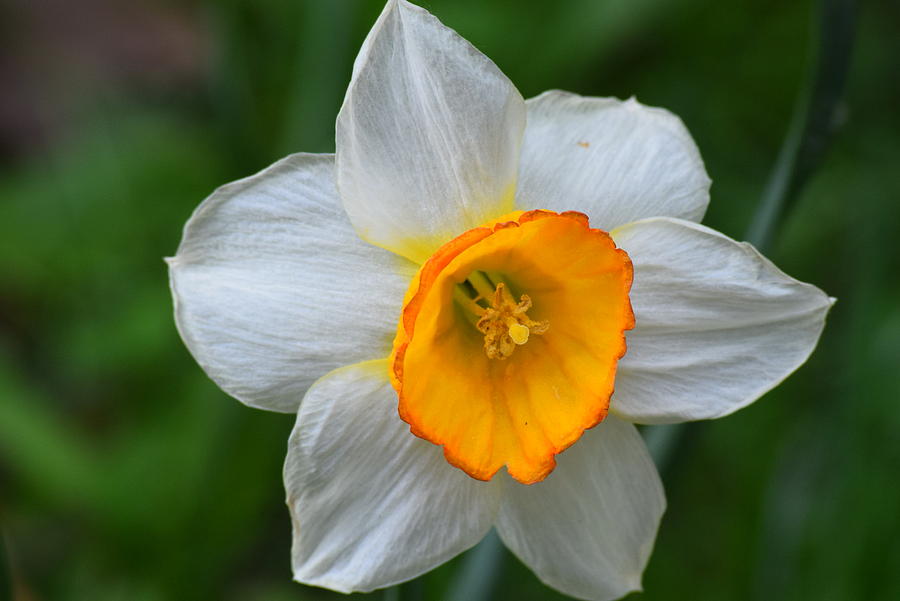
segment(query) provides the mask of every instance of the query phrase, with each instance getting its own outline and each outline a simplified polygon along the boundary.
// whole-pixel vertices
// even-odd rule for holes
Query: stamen
[[[485,282],[491,282],[484,274],[475,271],[468,279],[480,293],[478,299],[465,299],[470,303],[481,310],[475,313],[480,317],[475,325],[484,336],[484,350],[489,358],[502,360],[510,357],[516,347],[526,344],[532,334],[541,335],[549,329],[549,321],[535,322],[526,315],[532,304],[531,298],[523,294],[517,303],[504,283],[500,282],[489,296],[482,292]],[[489,307],[484,309],[474,301],[483,298],[489,299]],[[478,284],[473,281],[473,276],[478,280]]]
[[[520,346],[525,344],[529,340],[530,331],[528,327],[520,323],[514,323],[509,326],[508,333],[513,342]]]

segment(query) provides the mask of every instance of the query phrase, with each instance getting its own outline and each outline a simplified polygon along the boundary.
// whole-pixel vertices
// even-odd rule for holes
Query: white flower
[[[694,143],[677,116],[639,103],[548,92],[526,102],[494,64],[428,13],[404,0],[390,0],[363,45],[337,123],[337,155],[292,155],[250,178],[224,186],[202,203],[190,220],[170,269],[179,332],[202,367],[226,391],[251,407],[298,413],[284,472],[294,531],[292,562],[296,580],[342,591],[368,591],[415,577],[477,543],[493,525],[506,545],[548,585],[584,599],[613,599],[638,589],[665,503],[659,478],[634,423],[662,423],[721,417],[749,404],[801,365],[817,343],[831,300],[816,287],[791,279],[752,248],[698,224],[707,206],[709,181]]]

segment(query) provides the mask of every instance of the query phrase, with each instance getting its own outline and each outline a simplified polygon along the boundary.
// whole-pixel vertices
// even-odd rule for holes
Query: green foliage
[[[0,171],[0,528],[6,536],[0,558],[0,600],[8,579],[25,595],[54,600],[336,599],[342,596],[290,583],[290,527],[281,484],[281,465],[293,418],[247,409],[217,390],[190,358],[174,330],[164,257],[174,253],[184,223],[195,206],[217,185],[250,174],[289,151],[333,151],[333,124],[358,46],[381,7],[381,0],[225,0],[192,3],[188,12],[160,0],[142,10],[176,16],[207,51],[187,79],[103,77],[65,84],[79,93],[50,98],[66,116],[40,147],[20,143]],[[896,5],[873,1],[861,16],[839,136],[784,223],[771,255],[787,272],[839,298],[819,348],[805,367],[760,402],[734,415],[689,431],[666,476],[669,507],[639,598],[674,600],[764,599],[777,601],[899,598],[900,458],[897,359],[900,355],[900,203],[900,81],[896,76]],[[696,139],[715,184],[707,223],[735,237],[745,231],[784,137],[807,58],[812,3],[588,0],[566,2],[435,0],[422,3],[494,59],[528,97],[550,87],[588,94],[631,96],[680,114]],[[510,556],[499,566],[496,599],[560,599]],[[373,598],[442,599],[466,561],[463,557],[411,584]]]

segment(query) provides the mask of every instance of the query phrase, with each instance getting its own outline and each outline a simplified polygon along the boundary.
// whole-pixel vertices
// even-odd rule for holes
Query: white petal
[[[177,325],[184,341],[200,365],[222,389],[250,406],[278,411],[294,412],[306,390],[318,377],[341,365],[385,356],[389,351],[405,289],[415,268],[413,264],[358,239],[340,205],[333,181],[333,157],[329,155],[291,155],[256,175],[219,188],[199,206],[187,224],[177,255],[169,261]]]
[[[626,225],[611,232],[617,244],[629,253],[635,268],[631,296],[637,326],[627,334],[627,353],[619,364],[612,409],[620,416],[639,423],[664,423],[720,417],[746,406],[779,383],[808,359],[823,329],[825,317],[832,302],[820,289],[787,276],[747,243],[738,243],[702,225],[662,217]]]
[[[512,211],[519,152],[525,117],[524,102],[515,87],[489,59],[426,11],[403,0],[390,0],[364,43],[354,67],[354,75],[337,121],[337,159],[338,187],[348,214],[363,238],[421,263],[443,242],[494,217]]]
[[[292,559],[295,580],[344,592],[370,591],[418,576],[477,543],[489,529],[498,508],[500,487],[496,482],[478,482],[445,462],[441,448],[412,435],[407,424],[399,419],[396,394],[387,380],[388,361],[380,360],[338,369],[317,382],[305,397],[291,438],[285,468],[285,484],[294,527]]]
[[[633,99],[624,102],[614,98],[590,98],[559,91],[550,91],[526,101],[528,121],[522,151],[517,206],[524,209],[541,208],[559,211],[572,210],[583,212],[590,217],[592,226],[607,230],[632,221],[653,216],[670,216],[695,221],[701,221],[708,203],[710,183],[697,147],[680,119],[666,110],[644,106]]]
[[[497,522],[498,532],[505,543],[544,583],[571,596],[600,601],[620,598],[629,592],[641,589],[641,576],[652,549],[660,519],[666,506],[659,475],[636,428],[609,415],[601,424],[585,433],[581,439],[558,457],[558,467],[542,482],[527,487],[505,478],[504,496]]]

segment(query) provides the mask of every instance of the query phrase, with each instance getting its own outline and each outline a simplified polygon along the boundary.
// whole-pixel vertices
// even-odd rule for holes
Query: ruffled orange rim
[[[489,480],[504,464],[512,477],[526,485],[543,480],[555,467],[555,457],[606,417],[614,384],[617,363],[626,351],[624,332],[634,327],[634,317],[628,295],[634,274],[631,261],[604,230],[590,228],[588,217],[580,213],[536,210],[514,214],[466,232],[440,247],[423,265],[407,291],[391,358],[391,380],[399,395],[399,413],[415,435],[442,446],[447,461],[477,479]],[[504,283],[517,296],[528,295],[534,318],[550,323],[546,333],[532,337],[505,360],[491,359],[484,353],[484,337],[454,295],[477,272]]]

